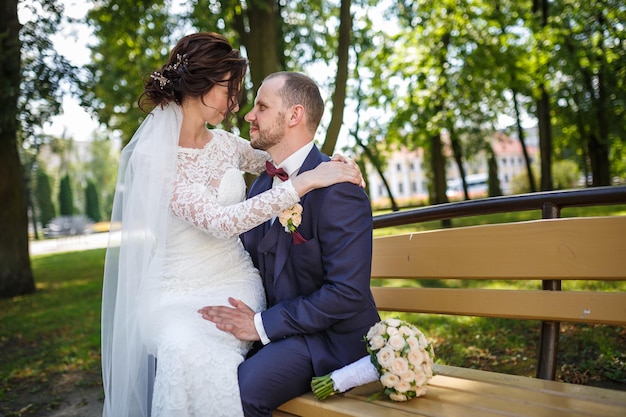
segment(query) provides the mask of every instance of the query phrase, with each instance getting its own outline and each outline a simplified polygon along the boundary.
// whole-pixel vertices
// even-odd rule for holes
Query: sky
[[[81,107],[78,100],[67,95],[63,99],[62,104],[63,114],[52,118],[52,122],[44,126],[44,132],[51,135],[71,137],[78,141],[88,141],[93,137],[94,131],[98,129],[98,122]],[[92,33],[86,25],[72,25],[71,29],[67,27],[63,28],[60,33],[52,38],[56,50],[70,61],[74,65],[79,66],[87,64],[90,56],[90,51],[87,46],[87,41]],[[65,6],[65,14],[70,18],[84,18],[89,7],[83,0],[61,0]]]

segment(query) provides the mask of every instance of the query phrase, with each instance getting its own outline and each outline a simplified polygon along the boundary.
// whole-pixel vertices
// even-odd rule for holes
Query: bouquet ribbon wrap
[[[338,393],[342,393],[354,387],[367,384],[373,382],[378,381],[380,376],[374,365],[373,365],[369,356],[366,356],[351,364],[332,372],[331,377],[333,381],[335,389]]]

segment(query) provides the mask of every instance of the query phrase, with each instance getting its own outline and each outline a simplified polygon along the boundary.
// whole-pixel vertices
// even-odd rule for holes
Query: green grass
[[[32,264],[37,290],[34,294],[0,300],[0,373],[0,413],[7,417],[37,415],[45,409],[54,409],[61,399],[55,393],[61,385],[80,387],[100,386],[100,303],[104,254],[104,249],[32,257]],[[42,399],[34,401],[31,396]]]
[[[31,259],[37,287],[35,294],[0,300],[0,414],[9,417],[41,415],[43,411],[56,408],[64,394],[56,394],[58,385],[68,385],[72,388],[100,387],[100,304],[104,249],[36,256]],[[436,361],[441,363],[529,376],[535,376],[540,326],[538,322],[464,317],[423,315],[402,315],[418,326],[435,343]],[[559,359],[559,378],[567,381],[626,390],[626,327],[562,324]],[[463,218],[454,221],[454,226],[537,219],[536,211]],[[626,214],[626,206],[564,210],[563,216]],[[439,221],[426,224],[390,228],[384,232],[377,229],[376,234],[402,233],[439,227]],[[626,291],[626,283],[613,284],[582,282],[574,284],[578,288]],[[482,282],[473,281],[465,286],[484,285],[500,288],[512,288],[514,284],[503,281]],[[453,281],[428,281],[418,284],[426,286],[454,286],[460,284]],[[528,283],[526,287],[531,288],[539,283]]]

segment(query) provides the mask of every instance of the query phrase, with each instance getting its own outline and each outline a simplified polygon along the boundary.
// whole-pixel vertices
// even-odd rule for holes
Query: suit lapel
[[[291,234],[284,231],[283,226],[274,224],[272,228],[278,226],[280,233],[276,242],[276,253],[274,269],[276,278],[279,277],[283,269],[288,258],[289,251],[293,243]],[[314,168],[323,161],[323,155],[315,145],[310,152],[299,170],[300,173],[310,170]],[[301,198],[300,204],[303,205],[308,194]],[[303,212],[303,222],[306,221],[306,213]]]

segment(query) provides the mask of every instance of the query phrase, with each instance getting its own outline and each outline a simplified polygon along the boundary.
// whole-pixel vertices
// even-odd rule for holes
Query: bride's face
[[[226,116],[228,109],[229,102],[228,85],[228,80],[217,84],[212,88],[203,96],[199,103],[205,121],[211,125],[215,126],[220,124]],[[238,105],[233,109],[233,113],[239,110]]]

